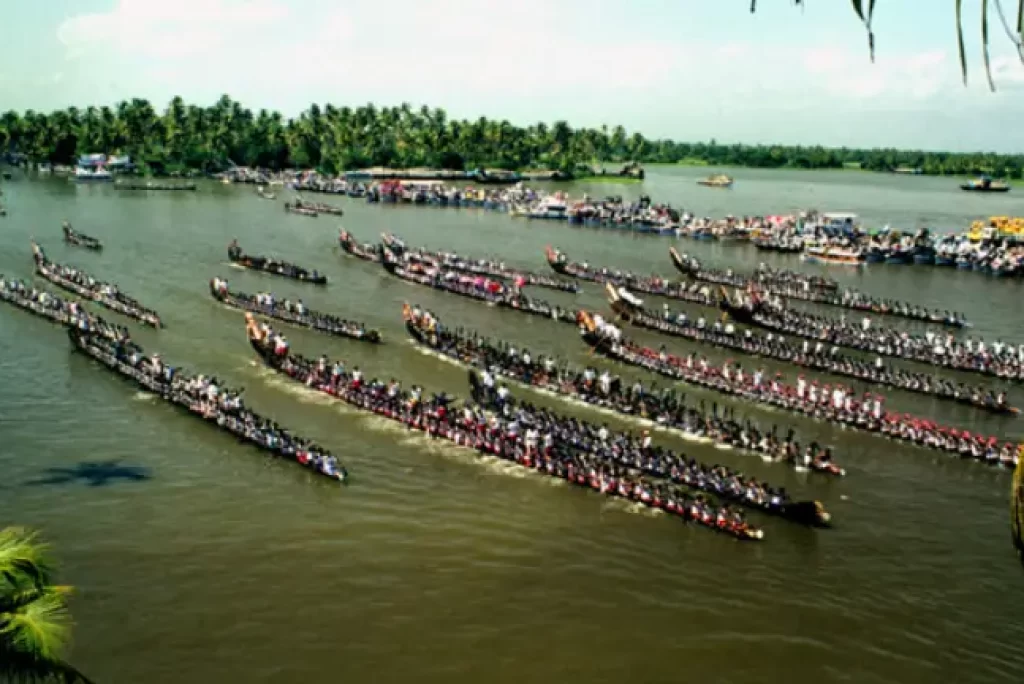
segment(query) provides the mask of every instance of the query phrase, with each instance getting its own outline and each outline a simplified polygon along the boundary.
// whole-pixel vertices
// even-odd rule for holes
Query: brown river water
[[[258,366],[246,342],[241,314],[211,301],[206,282],[217,274],[242,291],[268,290],[366,323],[386,335],[379,348],[290,329],[293,350],[344,358],[364,371],[466,396],[465,371],[418,351],[406,340],[400,319],[403,300],[427,306],[449,326],[466,326],[539,352],[597,364],[570,326],[500,310],[398,281],[372,265],[341,257],[335,243],[340,224],[364,241],[393,230],[412,244],[500,258],[544,272],[543,247],[552,243],[577,260],[672,275],[669,244],[717,266],[751,269],[760,260],[801,268],[795,257],[767,257],[746,246],[685,241],[514,219],[480,210],[376,206],[348,198],[315,197],[345,207],[345,218],[285,215],[281,203],[258,199],[251,188],[205,184],[196,193],[137,193],[17,177],[3,186],[10,215],[0,220],[0,273],[31,278],[29,237],[36,236],[54,261],[75,265],[120,287],[164,316],[164,331],[133,329],[140,344],[170,361],[245,387],[248,405],[332,449],[350,469],[352,484],[342,487],[260,453],[142,393],[71,350],[66,336],[54,325],[7,306],[0,313],[0,523],[38,527],[55,546],[62,581],[76,586],[73,661],[98,682],[445,682],[792,682],[1024,682],[1024,578],[1009,541],[1007,472],[683,387],[681,391],[833,445],[849,476],[835,481],[660,434],[659,441],[708,462],[728,464],[826,504],[837,522],[832,530],[811,530],[750,514],[767,532],[763,544],[745,544],[423,438],[304,389]],[[737,171],[733,190],[702,189],[693,183],[706,169],[653,169],[644,185],[570,186],[571,193],[650,195],[705,215],[779,213],[809,208],[857,212],[872,224],[957,230],[978,217],[1024,214],[1019,198],[965,196],[952,180],[841,173]],[[986,339],[1024,340],[1023,283],[950,270],[879,265],[837,276],[870,292],[966,312]],[[1009,438],[1024,438],[1023,422],[883,388],[893,406]],[[230,267],[224,249],[235,236],[249,253],[275,255],[328,274],[331,285],[319,289]],[[59,237],[63,218],[107,244],[99,255],[63,245]],[[543,299],[605,310],[599,286],[585,284],[581,296],[535,290]],[[630,424],[519,389],[518,395],[617,426]],[[629,336],[682,353],[698,345],[628,329]],[[1024,407],[1024,389],[1011,389],[1013,403]],[[731,356],[711,348],[700,350],[716,361]],[[619,367],[627,379],[645,375]]]

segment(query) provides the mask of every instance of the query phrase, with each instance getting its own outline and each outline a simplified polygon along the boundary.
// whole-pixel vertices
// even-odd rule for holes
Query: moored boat
[[[809,263],[815,263],[827,265],[837,265],[859,267],[864,266],[865,262],[864,253],[857,248],[846,248],[831,246],[814,245],[805,247],[804,251],[801,255],[801,259]]]
[[[1010,187],[1008,183],[1001,181],[995,180],[988,176],[982,176],[976,179],[968,181],[960,185],[961,190],[970,192],[991,193],[1004,193],[1009,191]]]
[[[321,274],[315,269],[311,271],[288,262],[269,257],[247,255],[242,251],[236,239],[228,246],[228,258],[234,263],[249,269],[312,284],[327,285],[327,277]]]
[[[170,367],[156,355],[148,356],[137,345],[118,343],[69,327],[69,338],[76,349],[97,361],[108,369],[132,382],[140,389],[192,414],[248,443],[273,454],[294,461],[316,473],[342,483],[348,480],[348,472],[330,452],[305,439],[288,432],[273,421],[258,414],[243,405],[240,392],[217,386],[215,378],[198,375],[190,375],[179,368]]]
[[[210,292],[215,299],[226,305],[237,309],[254,313],[297,326],[338,337],[344,337],[379,344],[383,339],[378,331],[366,328],[363,324],[343,319],[334,315],[310,310],[300,300],[293,302],[286,299],[279,301],[270,293],[253,295],[229,290],[227,281],[219,278],[215,278],[210,281]]]

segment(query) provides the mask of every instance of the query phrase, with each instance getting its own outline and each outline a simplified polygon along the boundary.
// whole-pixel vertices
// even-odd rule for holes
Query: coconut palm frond
[[[1024,63],[1024,0],[1019,0],[1018,9],[1017,25],[1015,29],[1008,22],[1000,0],[994,0],[996,10],[1003,28],[1009,39],[1014,46],[1023,65]]]
[[[39,542],[35,533],[19,528],[5,528],[0,531],[0,578],[10,585],[18,586],[27,580],[35,585],[42,585],[48,581],[52,569],[48,556],[48,546]]]
[[[66,600],[67,593],[59,588],[47,587],[37,591],[33,597],[23,595],[19,605],[15,605],[11,611],[0,613],[0,637],[5,643],[10,651],[23,653],[45,660],[58,660],[69,636],[70,620]]]
[[[981,25],[982,23],[982,44],[984,65],[987,80],[991,91],[995,92],[995,86],[992,77],[989,47],[988,18],[989,0],[981,0],[982,6]]]
[[[94,684],[88,677],[66,662],[41,659],[17,652],[6,651],[0,644],[0,681],[30,684],[52,684],[57,681],[66,684]]]

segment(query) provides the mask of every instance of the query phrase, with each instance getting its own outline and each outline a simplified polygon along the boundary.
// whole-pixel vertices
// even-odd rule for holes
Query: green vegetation
[[[0,681],[37,682],[59,681],[68,684],[89,680],[60,657],[69,632],[69,621],[66,600],[71,588],[50,584],[51,569],[46,546],[40,543],[35,535],[19,528],[0,529]]]
[[[769,168],[840,169],[854,164],[871,171],[890,171],[902,166],[922,169],[924,174],[969,176],[981,173],[1016,179],[1024,178],[1024,155],[1011,155],[767,145],[724,145],[715,141],[691,143],[649,139],[637,132],[628,133],[622,126],[574,129],[565,121],[521,127],[504,120],[453,120],[440,108],[401,106],[379,108],[372,104],[356,108],[312,105],[296,119],[285,120],[280,113],[264,110],[254,113],[224,95],[211,108],[187,104],[175,97],[161,115],[147,100],[135,99],[110,107],[71,108],[46,114],[33,111],[0,115],[0,149],[25,154],[30,160],[66,164],[87,153],[129,154],[143,170],[158,173],[215,172],[234,164],[272,168],[317,168],[328,173],[373,166],[424,167],[451,169],[542,167],[589,176],[593,167],[631,162]]]

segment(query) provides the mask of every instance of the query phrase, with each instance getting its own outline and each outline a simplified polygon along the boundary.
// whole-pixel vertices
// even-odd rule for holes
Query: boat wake
[[[456,446],[439,439],[433,439],[418,431],[413,431],[384,417],[369,414],[338,399],[299,384],[253,360],[250,364],[255,367],[258,378],[272,388],[285,392],[303,403],[332,407],[341,415],[357,417],[364,428],[379,434],[401,435],[398,443],[404,446],[414,447],[432,454],[463,465],[471,465],[482,468],[493,474],[518,479],[528,479],[552,487],[563,487],[568,484],[563,480],[549,477],[492,455],[481,454],[474,449]]]

